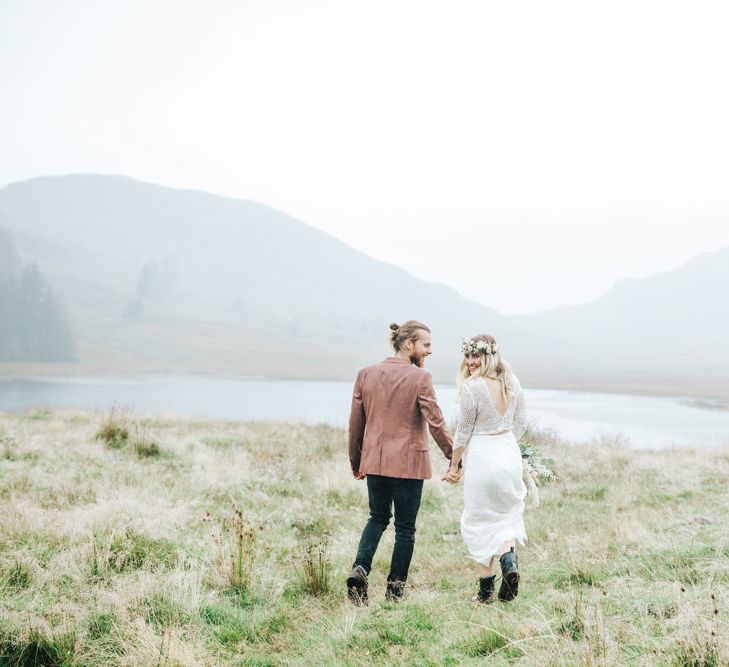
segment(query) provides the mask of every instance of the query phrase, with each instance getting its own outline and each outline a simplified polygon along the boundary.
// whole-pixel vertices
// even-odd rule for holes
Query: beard
[[[411,364],[415,365],[416,367],[423,368],[425,359],[425,356],[418,356],[414,354],[413,353],[410,357]]]

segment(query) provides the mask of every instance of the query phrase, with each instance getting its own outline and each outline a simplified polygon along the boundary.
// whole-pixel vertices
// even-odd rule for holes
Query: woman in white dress
[[[525,401],[520,384],[507,362],[502,357],[496,340],[491,335],[478,335],[463,343],[462,349],[464,356],[460,366],[457,380],[460,392],[460,415],[453,446],[452,464],[442,479],[455,484],[460,478],[459,463],[464,462],[464,508],[461,520],[461,532],[471,556],[477,563],[479,582],[478,602],[489,603],[495,600],[495,559],[499,558],[502,574],[498,598],[503,601],[510,601],[517,596],[520,578],[515,548],[517,542],[524,545],[526,537],[523,515],[527,490],[522,478],[523,470],[521,453],[517,442],[526,429]]]

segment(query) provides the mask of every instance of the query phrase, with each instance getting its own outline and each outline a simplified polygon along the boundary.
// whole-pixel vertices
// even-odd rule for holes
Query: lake
[[[107,410],[114,405],[126,405],[136,414],[179,414],[202,418],[233,420],[285,420],[346,426],[353,383],[345,382],[273,380],[254,380],[167,376],[118,378],[60,377],[0,379],[0,411],[16,411],[44,407],[56,409]],[[708,446],[729,444],[729,412],[694,406],[684,399],[619,394],[576,392],[559,390],[525,389],[529,416],[536,427],[554,429],[565,439],[578,442],[619,435],[635,448],[659,448],[671,446]],[[454,385],[437,385],[436,392],[449,423],[457,418]]]

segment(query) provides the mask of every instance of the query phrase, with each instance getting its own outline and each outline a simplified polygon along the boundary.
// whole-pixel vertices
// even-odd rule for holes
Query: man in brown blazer
[[[386,599],[395,601],[402,596],[414,548],[416,519],[420,504],[424,479],[429,479],[432,475],[425,424],[448,460],[452,456],[452,439],[445,428],[445,421],[437,403],[430,373],[422,369],[425,358],[431,354],[431,336],[428,327],[417,321],[409,321],[402,325],[392,324],[390,339],[396,355],[358,372],[354,388],[349,423],[349,457],[355,479],[367,479],[370,515],[361,537],[352,571],[347,580],[349,598],[356,604],[367,604],[368,573],[383,531],[387,528],[394,508],[395,541],[387,584]]]

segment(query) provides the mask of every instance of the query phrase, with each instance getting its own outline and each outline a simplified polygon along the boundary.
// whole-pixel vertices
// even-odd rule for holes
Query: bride
[[[478,335],[462,344],[463,358],[460,365],[457,380],[460,392],[460,415],[453,446],[452,462],[443,479],[452,483],[458,482],[460,475],[459,464],[464,461],[464,508],[461,519],[461,532],[472,558],[477,562],[479,590],[475,600],[484,604],[495,600],[495,558],[499,558],[502,574],[498,598],[503,601],[510,601],[517,595],[520,577],[515,549],[517,540],[522,545],[527,541],[523,518],[526,490],[522,477],[523,467],[518,441],[527,426],[523,391],[508,363],[502,358],[498,344],[491,335]]]

